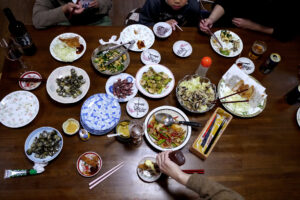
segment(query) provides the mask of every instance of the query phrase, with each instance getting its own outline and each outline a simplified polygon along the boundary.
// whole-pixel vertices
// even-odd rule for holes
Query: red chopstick
[[[195,173],[200,174],[204,174],[204,169],[187,169],[185,170],[181,170],[184,172],[188,174],[192,174]]]

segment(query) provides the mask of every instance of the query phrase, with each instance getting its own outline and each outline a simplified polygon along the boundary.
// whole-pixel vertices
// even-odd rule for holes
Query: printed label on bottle
[[[25,35],[19,37],[15,37],[16,42],[22,46],[23,47],[27,47],[32,45],[32,40],[29,34],[27,33],[23,34]]]

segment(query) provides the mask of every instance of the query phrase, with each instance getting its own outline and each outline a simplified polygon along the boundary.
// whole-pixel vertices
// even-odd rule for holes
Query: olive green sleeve
[[[218,200],[244,200],[244,199],[241,195],[234,191],[220,184],[210,180],[202,175],[198,174],[195,174],[191,175],[186,185],[188,188],[198,193],[201,197],[205,199]]]
[[[48,26],[57,25],[58,23],[67,22],[68,20],[63,11],[61,6],[57,7],[56,8],[50,0],[36,0],[33,7],[33,14],[32,18],[33,24],[35,27],[35,28],[40,29],[48,27]]]

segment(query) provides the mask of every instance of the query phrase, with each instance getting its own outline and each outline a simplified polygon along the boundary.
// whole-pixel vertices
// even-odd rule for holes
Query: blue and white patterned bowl
[[[107,94],[100,93],[92,96],[87,99],[83,104],[81,109],[80,118],[81,125],[85,129],[92,134],[97,135],[102,135],[107,133],[111,131],[118,123],[120,119],[121,115],[121,109],[120,105],[116,99]]]

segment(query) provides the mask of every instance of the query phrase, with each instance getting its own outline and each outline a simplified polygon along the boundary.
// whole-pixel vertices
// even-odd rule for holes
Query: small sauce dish
[[[75,119],[71,118],[67,120],[63,123],[62,127],[65,134],[69,135],[73,135],[77,133],[80,127],[80,125],[78,121]]]

